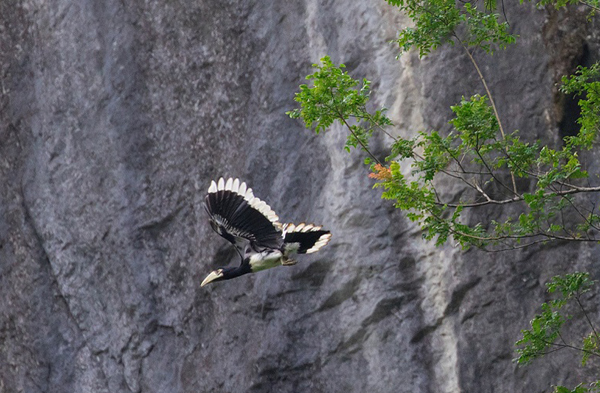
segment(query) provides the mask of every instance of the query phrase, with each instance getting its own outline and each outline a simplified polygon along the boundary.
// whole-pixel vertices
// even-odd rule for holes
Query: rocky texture
[[[458,48],[445,49],[421,61],[412,53],[394,61],[396,49],[386,43],[406,21],[382,2],[174,1],[81,1],[3,0],[0,4],[0,75],[2,79],[0,127],[0,392],[468,392],[539,391],[554,383],[575,383],[584,373],[563,368],[567,353],[519,370],[512,362],[514,343],[545,297],[543,285],[553,274],[588,268],[597,279],[597,248],[587,245],[558,245],[502,254],[462,253],[449,245],[438,249],[420,239],[420,232],[373,190],[358,155],[342,152],[344,136],[339,128],[317,138],[283,113],[294,106],[293,94],[312,63],[325,53],[346,64],[353,75],[374,79],[376,102],[389,108],[400,135],[426,128],[446,129],[450,105],[481,88],[475,74],[464,76],[470,65]],[[507,11],[513,30],[522,37],[521,45],[481,61],[509,130],[518,128],[531,138],[558,142],[563,119],[570,114],[552,86],[559,74],[598,53],[597,23],[588,28],[564,29],[581,21],[579,11],[568,14],[511,5]],[[332,229],[335,238],[325,250],[291,268],[281,268],[200,289],[199,282],[212,268],[237,259],[232,251],[209,227],[201,204],[210,180],[221,175],[241,177],[287,221],[311,220]]]

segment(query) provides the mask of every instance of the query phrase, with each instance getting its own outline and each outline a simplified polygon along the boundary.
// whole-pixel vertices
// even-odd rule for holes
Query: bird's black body
[[[331,237],[330,232],[311,224],[282,224],[278,222],[278,217],[267,204],[254,196],[251,189],[237,179],[229,179],[226,183],[222,177],[218,183],[212,182],[205,200],[205,208],[208,214],[212,228],[220,235],[233,244],[241,258],[241,266],[234,268],[221,268],[214,271],[203,281],[202,286],[210,282],[234,278],[244,274],[251,273],[280,265],[292,265],[297,263],[288,257],[294,253],[302,254],[315,252],[327,244]]]

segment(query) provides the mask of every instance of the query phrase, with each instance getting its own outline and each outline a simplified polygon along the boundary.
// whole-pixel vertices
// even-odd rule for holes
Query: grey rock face
[[[0,5],[0,183],[0,392],[451,392],[538,391],[552,384],[573,382],[586,375],[561,368],[566,355],[524,370],[514,368],[513,345],[545,296],[542,284],[553,275],[585,268],[598,278],[597,248],[587,245],[563,245],[502,254],[464,253],[449,246],[437,249],[422,240],[418,229],[378,196],[357,153],[347,155],[342,149],[345,137],[340,127],[317,137],[283,113],[294,107],[293,95],[312,64],[325,54],[346,65],[353,75],[374,80],[376,104],[388,106],[402,136],[429,128],[446,129],[450,106],[466,95],[482,91],[475,73],[465,78],[468,60],[457,48],[445,49],[422,61],[410,53],[395,61],[396,49],[387,43],[406,21],[383,3],[360,2],[166,1],[2,1]],[[524,38],[519,46],[481,61],[509,129],[520,129],[531,139],[559,141],[561,121],[569,114],[553,89],[558,75],[597,54],[599,39],[595,27],[561,30],[566,23],[579,27],[580,13],[555,13],[524,6],[507,11],[513,30]],[[289,268],[279,268],[200,289],[199,282],[213,267],[238,262],[232,248],[210,230],[201,204],[211,179],[224,175],[243,178],[286,221],[323,223],[335,236],[324,250]]]

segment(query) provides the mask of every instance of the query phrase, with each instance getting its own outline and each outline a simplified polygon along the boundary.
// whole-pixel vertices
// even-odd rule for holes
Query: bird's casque
[[[212,181],[205,199],[205,208],[209,216],[209,221],[214,231],[233,244],[241,259],[241,264],[237,267],[224,267],[213,271],[202,281],[201,286],[205,286],[209,283],[233,278],[282,265],[289,266],[296,264],[295,260],[291,259],[292,254],[308,254],[318,251],[328,243],[331,238],[331,232],[313,224],[281,224],[278,217],[268,204],[254,196],[251,188],[247,187],[246,183],[230,178],[226,181],[221,177],[218,182]]]

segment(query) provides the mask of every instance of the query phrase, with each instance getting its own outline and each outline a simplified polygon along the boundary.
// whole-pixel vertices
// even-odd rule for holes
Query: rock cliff
[[[2,0],[0,10],[0,392],[470,392],[541,391],[553,383],[571,383],[586,375],[563,368],[568,353],[520,370],[512,363],[514,342],[546,296],[543,283],[556,274],[584,268],[599,278],[598,246],[560,244],[506,253],[462,252],[451,245],[437,248],[422,239],[419,230],[375,191],[357,152],[349,155],[342,150],[345,137],[340,127],[318,137],[284,114],[295,105],[292,97],[313,63],[326,53],[356,76],[374,80],[374,101],[389,108],[399,136],[425,129],[448,129],[449,105],[482,89],[463,52],[448,47],[422,60],[410,52],[396,61],[397,48],[388,43],[408,21],[382,1],[135,1]],[[511,4],[506,11],[513,32],[522,36],[519,45],[481,61],[508,129],[519,129],[530,138],[557,143],[572,112],[554,88],[559,76],[598,56],[598,23],[584,24],[584,11],[558,12]],[[286,221],[323,224],[335,234],[327,248],[295,265],[200,288],[201,279],[214,267],[238,262],[232,249],[208,227],[202,202],[211,179],[221,176],[240,177]],[[459,192],[449,184],[446,192]]]

